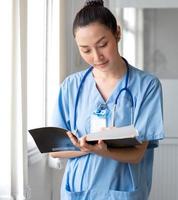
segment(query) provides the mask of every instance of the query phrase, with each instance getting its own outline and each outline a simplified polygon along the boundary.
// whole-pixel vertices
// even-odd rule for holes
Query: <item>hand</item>
[[[72,132],[68,131],[67,134],[74,146],[76,146],[78,148],[82,151],[87,152],[91,152],[89,150],[91,145],[87,144],[86,140],[86,136],[83,137],[79,139],[75,136]]]
[[[83,137],[79,139],[73,134],[71,132],[67,132],[67,136],[68,135],[70,139],[73,144],[74,145],[80,149],[81,151],[89,153],[95,153],[101,155],[103,155],[107,150],[107,145],[101,140],[99,140],[97,144],[93,145],[88,144],[86,140],[86,136]]]

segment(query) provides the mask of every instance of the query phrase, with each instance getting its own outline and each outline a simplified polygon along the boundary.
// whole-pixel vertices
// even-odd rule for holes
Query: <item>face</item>
[[[116,66],[117,64],[119,54],[117,45],[118,41],[118,33],[116,33],[116,35],[113,34],[110,29],[109,29],[103,25],[98,23],[92,23],[87,26],[81,27],[79,27],[76,31],[75,37],[79,50],[80,53],[83,59],[90,65],[102,71],[106,71]]]

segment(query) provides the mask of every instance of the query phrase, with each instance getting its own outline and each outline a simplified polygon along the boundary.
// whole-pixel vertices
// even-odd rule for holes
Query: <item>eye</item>
[[[86,54],[90,53],[90,52],[89,48],[88,50],[82,50],[82,53]]]
[[[101,43],[97,46],[100,48],[104,48],[103,47],[107,46],[107,42],[103,43]]]

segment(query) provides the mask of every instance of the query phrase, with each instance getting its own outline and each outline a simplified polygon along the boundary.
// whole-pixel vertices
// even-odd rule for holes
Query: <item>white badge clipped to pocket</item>
[[[91,116],[90,127],[90,132],[92,133],[100,131],[101,129],[106,127],[106,123],[107,109],[105,104],[101,104],[93,113]]]

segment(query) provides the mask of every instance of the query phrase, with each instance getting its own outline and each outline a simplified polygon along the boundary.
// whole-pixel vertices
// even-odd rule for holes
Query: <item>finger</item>
[[[68,131],[66,132],[69,138],[72,137],[76,139],[77,141],[78,139],[72,132]]]
[[[79,149],[83,152],[91,153],[90,152],[92,151],[87,148],[82,147]]]
[[[83,136],[85,137],[80,138],[80,147],[81,151],[90,152],[92,152],[94,148],[94,145],[92,145],[88,144],[86,138],[88,136]]]
[[[98,140],[98,147],[101,149],[104,143],[102,140]]]
[[[98,140],[98,147],[101,149],[107,149],[107,144],[102,140]]]
[[[81,148],[90,148],[91,145],[88,144],[86,140],[86,136],[85,136],[81,138],[80,139],[80,144]]]
[[[104,143],[103,140],[98,140],[98,144],[100,144]]]
[[[69,138],[73,144],[74,146],[79,147],[80,147],[80,143],[79,143],[78,139],[72,132],[68,131],[67,134]]]

